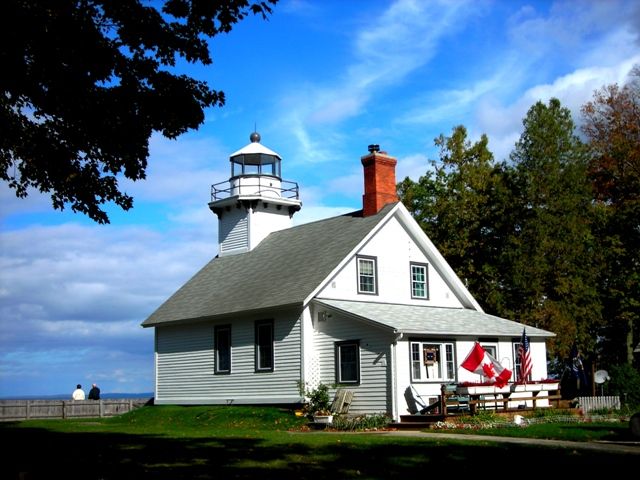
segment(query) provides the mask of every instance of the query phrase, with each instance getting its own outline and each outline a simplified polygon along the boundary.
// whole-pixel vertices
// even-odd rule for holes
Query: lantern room
[[[267,175],[281,179],[281,159],[279,155],[268,148],[259,143],[261,139],[259,133],[253,132],[250,136],[251,143],[236,152],[230,156],[231,168],[231,178],[253,175]]]

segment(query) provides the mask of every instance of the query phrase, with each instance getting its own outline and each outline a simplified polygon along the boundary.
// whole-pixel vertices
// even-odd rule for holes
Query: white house
[[[387,413],[396,419],[409,411],[405,395],[411,385],[425,398],[438,396],[442,383],[479,382],[483,378],[459,367],[477,340],[505,367],[517,371],[517,351],[524,325],[485,313],[396,196],[395,159],[373,145],[361,160],[364,168],[363,210],[294,227],[290,219],[301,207],[297,184],[281,180],[281,156],[260,144],[260,135],[253,133],[250,144],[231,155],[231,178],[212,187],[211,209],[219,220],[219,253],[143,322],[142,326],[155,328],[155,403],[160,404],[292,404],[301,402],[299,384],[312,387],[321,382],[335,387],[347,387],[354,392],[350,413]],[[545,339],[555,334],[527,326],[533,365],[530,380],[547,378]]]

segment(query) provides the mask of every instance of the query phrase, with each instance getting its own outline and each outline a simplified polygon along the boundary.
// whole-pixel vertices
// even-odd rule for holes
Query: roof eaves
[[[248,310],[244,310],[238,309],[233,311],[229,311],[213,315],[189,318],[184,318],[145,323],[149,320],[147,319],[142,324],[143,328],[167,325],[171,325],[193,323],[198,323],[208,321],[213,321],[224,320],[232,318],[237,318],[240,314],[244,317],[251,316],[256,316],[260,314],[269,315],[278,311],[296,308],[302,308],[302,302],[294,302],[286,304],[281,304],[267,307]]]

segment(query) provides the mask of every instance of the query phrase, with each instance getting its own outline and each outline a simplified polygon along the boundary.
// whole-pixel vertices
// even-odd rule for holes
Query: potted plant
[[[325,423],[329,424],[332,423],[333,417],[331,410],[330,411],[331,405],[328,391],[329,387],[321,382],[315,389],[307,390],[306,395],[308,398],[307,410],[315,423]]]

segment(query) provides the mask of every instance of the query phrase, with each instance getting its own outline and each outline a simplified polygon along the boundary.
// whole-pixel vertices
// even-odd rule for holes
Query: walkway
[[[444,433],[436,433],[408,430],[381,431],[380,434],[405,437],[428,438],[440,438],[466,440],[471,440],[485,442],[506,443],[530,445],[534,443],[541,446],[569,448],[577,450],[606,451],[613,453],[640,455],[640,442],[633,442],[618,443],[602,441],[584,442],[513,437],[493,436],[466,434]]]

